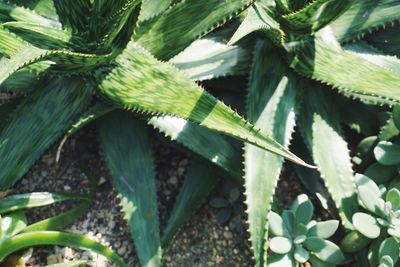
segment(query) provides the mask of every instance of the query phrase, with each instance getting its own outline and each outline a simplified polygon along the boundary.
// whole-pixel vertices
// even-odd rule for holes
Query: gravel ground
[[[87,181],[77,165],[83,163],[96,173],[99,185],[95,200],[90,211],[66,231],[83,234],[111,247],[122,256],[130,266],[139,266],[127,226],[119,210],[117,194],[111,185],[110,178],[104,162],[99,152],[94,131],[91,129],[77,135],[67,141],[62,150],[60,162],[55,163],[56,147],[53,148],[38,161],[20,183],[16,185],[14,191],[21,192],[47,191],[52,192],[71,192],[84,191],[89,186]],[[244,220],[239,216],[233,217],[226,226],[220,226],[216,220],[215,210],[209,206],[208,201],[183,228],[177,237],[175,243],[165,258],[165,266],[171,267],[178,266],[252,266],[251,254],[246,236],[241,242],[236,242],[234,237],[240,234],[238,229],[244,228]],[[158,174],[158,195],[161,229],[165,224],[166,220],[178,191],[187,165],[189,161],[186,155],[166,146],[161,143],[156,143],[156,162]],[[104,258],[93,253],[74,250],[69,248],[55,247],[45,247],[35,248],[29,261],[29,266],[41,266],[81,259],[88,259],[94,262],[89,266],[113,266]],[[32,222],[49,216],[73,206],[74,203],[61,203],[51,207],[41,208],[29,211],[28,216]],[[212,197],[218,194],[218,186]]]

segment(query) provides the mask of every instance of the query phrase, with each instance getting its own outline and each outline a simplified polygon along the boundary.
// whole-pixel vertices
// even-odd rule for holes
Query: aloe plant
[[[253,52],[253,64],[248,78],[249,82],[246,100],[246,117],[265,133],[273,137],[285,147],[289,147],[294,131],[299,131],[295,136],[304,140],[295,140],[295,145],[305,143],[307,149],[292,147],[303,159],[310,158],[318,168],[318,173],[312,171],[302,170],[297,171],[313,193],[326,202],[328,195],[333,199],[345,228],[353,229],[352,216],[358,211],[357,194],[348,143],[343,133],[341,123],[349,124],[357,115],[366,116],[363,112],[378,109],[371,106],[376,104],[390,106],[397,105],[400,100],[400,84],[397,36],[384,33],[397,32],[400,6],[398,2],[389,0],[372,1],[308,1],[264,0],[256,2],[248,8],[235,32],[228,43],[245,47]],[[283,160],[275,155],[268,154],[250,144],[245,144],[244,154],[246,199],[250,237],[256,266],[265,266],[267,262],[268,219],[266,215],[271,207],[273,197],[282,168]],[[379,147],[389,147],[390,143],[382,143]],[[378,36],[385,36],[384,42]],[[317,181],[319,176],[323,182]],[[316,177],[312,182],[310,177]]]
[[[268,214],[269,223],[269,227],[272,237],[269,242],[269,247],[274,254],[270,257],[268,266],[299,266],[309,261],[314,266],[332,266],[343,263],[345,258],[339,247],[335,244],[327,239],[331,237],[336,231],[339,225],[339,220],[319,221],[312,220],[314,209],[312,202],[308,199],[307,195],[303,194],[297,197],[290,209],[283,211],[280,215],[272,211]]]
[[[142,266],[157,266],[161,265],[162,245],[172,243],[159,235],[159,229],[151,130],[146,122],[182,142],[196,153],[229,173],[230,169],[222,154],[236,151],[235,146],[217,133],[233,137],[284,157],[305,166],[310,166],[272,138],[262,132],[197,84],[190,77],[198,80],[227,75],[245,73],[249,68],[234,63],[248,63],[249,56],[246,49],[222,45],[220,36],[210,35],[196,43],[195,41],[235,16],[252,4],[253,0],[216,1],[161,1],[120,0],[116,1],[88,0],[69,2],[65,1],[39,0],[34,3],[16,1],[0,1],[0,51],[2,67],[0,71],[0,89],[9,92],[23,92],[25,96],[20,100],[12,101],[2,108],[5,119],[1,124],[0,139],[0,190],[4,190],[15,184],[41,155],[64,134],[64,140],[88,123],[98,119],[100,142],[115,185],[120,194],[121,204],[132,233]],[[209,169],[205,174],[210,175],[207,185],[184,207],[180,204],[166,229],[171,229],[166,236],[173,238],[178,228],[191,214],[187,212],[193,206],[197,207],[214,185],[212,181],[220,172],[213,167],[204,167]],[[211,42],[218,49],[197,59],[204,64],[190,61],[201,41]],[[194,192],[202,180],[198,179],[182,189],[183,199]],[[210,149],[205,150],[200,143],[215,138]],[[184,133],[185,129],[195,129],[196,135],[189,139]],[[189,170],[187,180],[197,176],[194,171]],[[197,160],[191,168],[199,169]],[[182,128],[175,128],[177,120]],[[186,53],[178,54],[187,48]],[[240,177],[237,173],[230,176]]]

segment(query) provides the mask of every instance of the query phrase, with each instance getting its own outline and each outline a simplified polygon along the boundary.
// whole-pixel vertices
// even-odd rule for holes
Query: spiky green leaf
[[[69,78],[58,78],[54,79],[32,95],[28,96],[14,112],[10,121],[6,124],[4,129],[0,133],[0,141],[3,145],[0,149],[0,156],[2,159],[2,167],[0,170],[0,190],[6,189],[20,179],[28,169],[41,155],[45,151],[55,142],[62,133],[68,129],[70,124],[75,117],[84,110],[91,98],[90,87],[80,78],[73,77]]]
[[[400,6],[397,0],[382,0],[378,1],[374,0],[364,0],[362,1],[351,1],[351,5],[344,13],[331,23],[329,25],[337,39],[342,42],[343,41],[353,40],[371,31],[380,27],[383,27],[387,24],[400,20]]]
[[[111,114],[104,118],[100,127],[100,138],[103,150],[116,188],[119,193],[122,209],[125,214],[125,218],[129,225],[132,237],[135,243],[136,250],[142,266],[161,266],[161,248],[156,190],[156,185],[151,141],[149,132],[145,123],[137,119],[129,113],[119,111]]]
[[[303,49],[299,50],[292,62],[291,66],[297,71],[303,75],[331,85],[336,88],[341,92],[351,95],[362,100],[371,101],[378,103],[392,104],[400,102],[400,76],[377,65],[343,50],[336,42],[328,31],[325,31],[323,37],[318,37],[306,42]],[[348,69],[352,69],[350,77],[349,74]],[[358,66],[354,69],[352,66]]]
[[[347,227],[351,227],[351,218],[353,214],[357,209],[358,205],[356,197],[356,191],[354,182],[354,178],[348,146],[341,133],[339,122],[334,112],[334,103],[332,103],[330,94],[318,85],[314,84],[307,84],[306,93],[304,96],[307,100],[304,107],[301,118],[301,127],[304,138],[325,183],[339,211],[341,218]]]
[[[295,82],[282,63],[274,50],[268,50],[268,44],[263,42],[256,45],[254,56],[254,60],[250,77],[249,89],[247,103],[247,116],[250,122],[255,124],[263,133],[271,136],[287,148],[295,125],[295,112],[294,112],[296,93],[295,88]],[[265,261],[266,253],[265,242],[267,238],[267,215],[271,207],[272,200],[281,170],[283,161],[282,159],[257,147],[247,144],[246,143],[244,156],[245,158],[245,184],[247,211],[248,216],[250,239],[252,243],[252,247],[257,266],[263,266]]]
[[[253,2],[253,0],[233,0],[229,1],[211,0],[207,1],[191,0],[186,0],[178,3],[159,16],[151,20],[144,22],[139,28],[137,33],[134,38],[136,40],[159,59],[168,60],[180,52],[192,42],[236,15]]]
[[[285,34],[280,28],[279,23],[272,18],[264,9],[263,5],[258,3],[254,3],[248,10],[248,12],[244,20],[231,38],[228,44],[234,44],[246,36],[256,31],[259,31],[264,34],[268,37],[274,42],[279,45],[283,44],[285,40]]]
[[[281,145],[266,135],[253,128],[253,126],[211,95],[198,86],[172,66],[166,63],[159,62],[140,47],[131,42],[122,54],[116,58],[117,67],[103,77],[99,87],[102,93],[119,106],[146,113],[167,114],[190,120],[210,129],[242,140],[301,164],[306,165],[306,163],[290,152]]]

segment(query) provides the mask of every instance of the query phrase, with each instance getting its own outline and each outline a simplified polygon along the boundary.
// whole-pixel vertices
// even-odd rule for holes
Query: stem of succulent
[[[351,232],[347,234],[341,242],[340,244],[340,248],[341,248],[343,252],[350,253],[354,253],[359,251],[366,247],[372,240],[371,239],[366,237],[359,232],[357,231],[351,231]]]

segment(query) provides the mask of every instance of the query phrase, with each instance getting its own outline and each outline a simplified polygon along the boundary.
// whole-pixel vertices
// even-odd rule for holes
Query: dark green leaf
[[[154,161],[152,151],[152,146],[149,132],[145,123],[137,119],[129,113],[118,111],[107,116],[102,122],[100,128],[100,138],[102,147],[116,188],[119,193],[122,209],[126,215],[124,217],[128,222],[130,229],[140,261],[143,266],[161,266],[161,244],[159,232],[159,225],[154,166]]]

